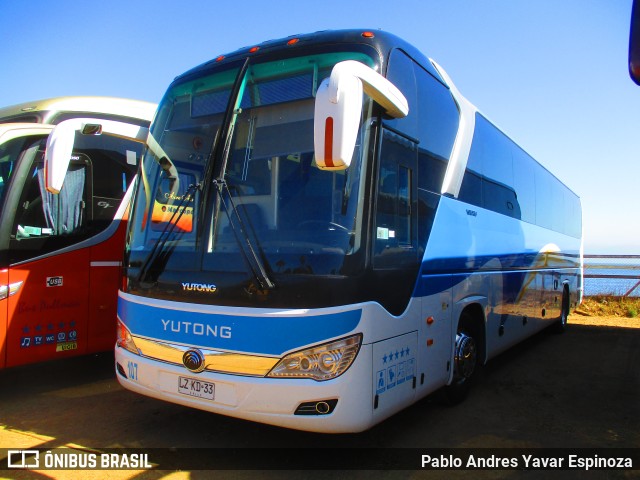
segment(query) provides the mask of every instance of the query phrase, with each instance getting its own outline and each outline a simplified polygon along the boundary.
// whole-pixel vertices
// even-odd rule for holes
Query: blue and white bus
[[[581,301],[582,279],[581,205],[578,197],[497,128],[459,93],[442,68],[407,43],[382,31],[332,31],[275,40],[220,56],[174,79],[161,103],[151,128],[134,195],[125,256],[125,275],[119,297],[116,366],[118,381],[133,392],[221,414],[296,429],[324,432],[355,432],[365,430],[440,388],[454,401],[462,400],[479,365],[549,325],[564,329],[570,309]]]

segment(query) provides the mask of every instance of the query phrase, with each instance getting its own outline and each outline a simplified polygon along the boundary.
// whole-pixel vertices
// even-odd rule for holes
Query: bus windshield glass
[[[21,159],[26,158],[30,161],[36,154],[46,138],[44,135],[31,135],[24,137],[18,137],[0,144],[0,211],[4,205],[6,192],[7,192],[11,181]]]
[[[334,65],[343,60],[357,60],[373,68],[372,58],[361,53],[335,52],[238,65],[211,71],[197,79],[191,76],[171,88],[165,96],[151,130],[151,143],[142,166],[131,225],[128,253],[130,275],[141,281],[174,275],[166,272],[219,272],[216,278],[235,276],[243,282],[257,276],[259,285],[270,284],[269,278],[280,275],[348,275],[348,259],[362,247],[362,172],[368,139],[368,128],[361,128],[351,167],[342,171],[319,170],[314,159],[313,126],[315,92],[321,81],[329,76]],[[368,127],[373,103],[365,98],[361,125]]]

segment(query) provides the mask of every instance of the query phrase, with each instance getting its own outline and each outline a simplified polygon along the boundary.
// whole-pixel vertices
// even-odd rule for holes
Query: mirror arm
[[[640,0],[634,0],[632,6],[629,42],[629,53],[628,57],[629,69],[629,73],[631,78],[636,84],[640,85]]]
[[[402,92],[387,79],[363,63],[349,60],[337,63],[333,68],[330,77],[323,80],[317,90],[314,111],[314,144],[316,165],[322,170],[344,170],[349,167],[355,147],[362,111],[362,98],[363,92],[384,108],[388,115],[395,118],[405,117],[409,111],[408,103]]]
[[[116,121],[88,118],[74,118],[59,123],[47,138],[45,154],[45,186],[48,191],[57,195],[62,187],[74,146],[76,132],[83,132],[90,135],[97,135],[104,134],[145,144],[150,130],[144,127]]]
[[[338,103],[339,96],[344,93],[341,90],[342,78],[347,75],[355,77],[362,82],[362,86],[365,93],[377,103],[381,105],[387,114],[394,118],[403,118],[408,114],[409,110],[408,103],[405,97],[395,85],[369,67],[357,61],[350,60],[341,62],[334,66],[329,81],[329,98],[332,103]]]

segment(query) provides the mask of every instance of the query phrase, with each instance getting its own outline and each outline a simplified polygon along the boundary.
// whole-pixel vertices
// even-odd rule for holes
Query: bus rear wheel
[[[562,333],[566,331],[568,321],[568,317],[570,313],[570,298],[569,289],[566,285],[563,290],[560,316],[554,325],[554,331],[557,333]]]

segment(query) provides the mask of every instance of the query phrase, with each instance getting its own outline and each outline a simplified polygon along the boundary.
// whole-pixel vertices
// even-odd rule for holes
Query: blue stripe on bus
[[[442,196],[421,266],[413,296],[418,297],[432,295],[450,288],[474,274],[500,274],[503,278],[503,294],[509,297],[517,296],[534,271],[555,271],[564,276],[577,276],[581,265],[580,249],[581,240],[478,207]]]
[[[118,301],[118,316],[130,330],[132,334],[178,344],[229,351],[268,355],[281,355],[286,352],[315,344],[350,333],[358,326],[362,313],[361,309],[343,311],[330,314],[298,316],[243,316],[176,310],[141,304],[120,297]]]
[[[552,268],[544,267],[534,264],[525,269],[524,267],[517,267],[503,265],[501,269],[480,268],[463,270],[462,268],[455,268],[450,265],[456,265],[455,259],[449,266],[449,272],[441,273],[443,269],[431,269],[424,263],[412,297],[422,297],[434,295],[447,290],[467,280],[470,276],[480,274],[485,276],[492,274],[500,275],[502,284],[500,292],[505,300],[512,300],[518,297],[526,286],[531,282],[531,276],[547,273],[555,273],[561,278],[577,277],[579,270],[576,266],[567,266]]]
[[[472,258],[466,257],[438,258],[426,259],[422,261],[421,271],[423,275],[443,273],[468,273],[486,271],[508,271],[527,270],[552,269],[559,270],[580,268],[580,262],[579,253],[552,253],[546,254],[534,252],[526,252],[528,253],[478,256]]]

